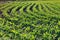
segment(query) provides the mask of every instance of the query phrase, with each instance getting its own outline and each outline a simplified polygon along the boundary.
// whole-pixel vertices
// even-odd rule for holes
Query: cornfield
[[[41,2],[35,1],[29,1],[19,2],[13,1],[15,2],[11,2],[7,3],[9,2],[2,4],[0,4],[0,40],[60,40],[60,2],[58,1],[51,1],[53,2],[49,1],[39,1]]]

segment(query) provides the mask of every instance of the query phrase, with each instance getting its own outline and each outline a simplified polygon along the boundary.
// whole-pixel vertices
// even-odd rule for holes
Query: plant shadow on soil
[[[1,10],[0,11],[0,18],[4,18],[4,17]]]
[[[2,12],[0,9],[0,14],[1,16]]]

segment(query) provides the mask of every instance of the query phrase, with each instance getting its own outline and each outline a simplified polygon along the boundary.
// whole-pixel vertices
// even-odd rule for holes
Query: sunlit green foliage
[[[27,2],[28,1],[24,2],[15,2],[17,1],[9,3],[1,4],[0,7],[0,40],[60,40],[60,2],[55,2],[57,1],[53,2],[48,2],[50,1],[46,2],[38,2],[34,1],[36,2],[31,1]]]

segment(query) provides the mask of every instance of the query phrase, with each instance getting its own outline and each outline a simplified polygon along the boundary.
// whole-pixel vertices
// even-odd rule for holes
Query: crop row
[[[10,40],[8,39],[13,40],[60,40],[60,8],[59,10],[60,6],[60,3],[56,3],[50,2],[52,3],[46,2],[37,2],[39,3],[35,2],[10,2],[12,3],[7,3],[0,5],[0,37],[1,39],[5,38],[6,40]]]

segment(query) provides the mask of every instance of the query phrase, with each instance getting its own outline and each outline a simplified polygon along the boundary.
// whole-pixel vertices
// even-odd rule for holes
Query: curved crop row
[[[59,4],[60,5],[59,3],[55,3],[51,2],[52,3],[46,2],[37,2],[39,3],[35,2],[11,2],[13,3],[8,3],[0,5],[1,9],[0,7],[0,38],[7,38],[7,40],[60,40],[60,9],[58,8],[60,8]]]

